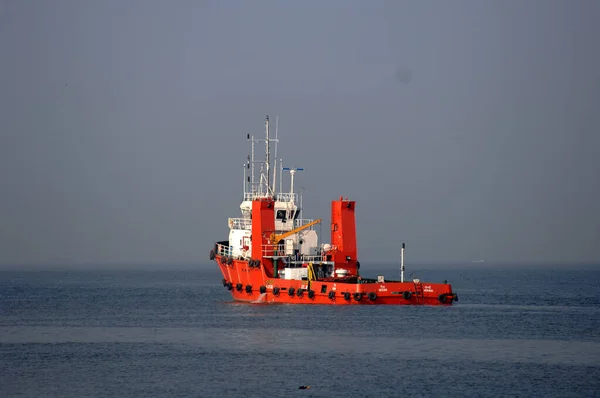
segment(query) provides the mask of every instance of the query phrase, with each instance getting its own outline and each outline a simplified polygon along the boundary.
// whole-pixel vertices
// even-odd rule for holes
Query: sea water
[[[238,397],[404,397],[599,397],[600,389],[600,265],[518,265],[456,264],[418,267],[416,276],[423,281],[451,283],[460,300],[450,307],[388,306],[263,305],[234,303],[213,263],[192,267],[132,268],[98,267],[83,269],[62,267],[0,270],[0,397]],[[364,273],[369,278],[381,274],[397,278],[398,270],[383,264]],[[310,385],[310,389],[300,390],[301,385]]]

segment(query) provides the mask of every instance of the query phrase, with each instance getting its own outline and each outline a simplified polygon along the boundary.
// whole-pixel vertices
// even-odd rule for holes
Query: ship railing
[[[230,229],[234,229],[251,230],[252,224],[252,223],[251,219],[247,218],[229,218],[228,223]]]
[[[285,202],[291,202],[298,203],[298,194],[294,193],[288,193],[278,193],[274,196],[276,201]],[[250,192],[245,192],[243,198],[244,201],[252,201],[257,199],[261,199],[270,197],[272,196],[264,193]]]
[[[240,259],[246,259],[250,258],[251,254],[250,250],[235,248],[235,249],[231,246],[221,244],[217,244],[217,249],[216,254],[220,256],[230,257]]]
[[[298,220],[294,220],[294,228],[296,228],[301,227],[314,221],[314,219],[296,219]],[[305,230],[310,230],[314,229],[314,225],[309,227]]]
[[[217,250],[216,254],[222,256],[226,256],[230,257],[233,255],[233,251],[231,246],[221,244],[217,244],[216,247]]]
[[[298,201],[298,195],[295,193],[277,193],[276,196],[276,200],[282,202],[293,202],[297,203]]]
[[[250,192],[245,192],[244,195],[244,201],[252,201],[256,199],[267,198],[271,196],[264,193]]]
[[[324,262],[326,262],[326,260],[325,256],[319,255],[299,255],[299,259],[298,260],[303,262],[304,263],[311,263],[316,264]]]
[[[326,262],[326,256],[322,255],[306,255],[298,253],[299,254],[286,254],[285,248],[285,244],[262,244],[262,253],[263,257],[272,258],[270,257],[286,258],[293,263],[317,263]]]
[[[252,220],[248,218],[228,218],[228,225],[230,229],[234,229],[251,230],[252,226]],[[293,228],[301,227],[314,221],[313,219],[298,219],[294,221]],[[308,231],[314,229],[314,225],[307,228]]]
[[[263,257],[285,257],[285,248],[283,244],[263,244],[262,247],[262,253]]]

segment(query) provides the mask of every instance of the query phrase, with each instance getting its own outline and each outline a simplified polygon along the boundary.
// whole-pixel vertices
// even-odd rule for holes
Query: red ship
[[[243,302],[264,303],[351,305],[372,305],[383,304],[406,305],[450,305],[458,299],[450,284],[423,282],[418,279],[404,280],[404,242],[401,249],[400,281],[387,280],[380,274],[376,279],[360,277],[355,228],[356,202],[342,197],[331,202],[330,242],[321,244],[315,227],[321,220],[302,219],[302,201],[294,191],[294,174],[302,168],[284,168],[281,159],[279,163],[279,187],[276,185],[278,132],[273,139],[269,134],[269,119],[267,115],[265,130],[266,138],[255,138],[247,134],[250,150],[244,169],[244,195],[240,207],[242,217],[229,219],[229,240],[215,242],[209,258],[217,263],[223,275],[223,284],[231,293],[234,300]],[[290,190],[283,193],[283,171],[290,171]],[[265,144],[266,156],[260,160],[255,157],[255,146]],[[275,146],[273,174],[271,179],[271,161],[270,147]]]

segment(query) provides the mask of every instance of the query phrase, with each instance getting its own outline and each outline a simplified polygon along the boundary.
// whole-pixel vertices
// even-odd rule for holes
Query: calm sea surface
[[[419,267],[417,276],[424,281],[449,281],[460,298],[451,308],[396,306],[346,306],[254,305],[233,303],[213,263],[191,269],[153,270],[132,269],[78,270],[0,270],[0,397],[66,397],[104,396],[109,397],[295,397],[600,397],[600,266],[492,266],[477,264]],[[388,267],[370,268],[363,275],[397,277],[397,270]],[[311,385],[309,390],[298,390],[299,385]]]

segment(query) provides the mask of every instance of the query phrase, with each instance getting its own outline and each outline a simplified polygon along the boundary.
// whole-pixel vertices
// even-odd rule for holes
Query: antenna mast
[[[404,273],[405,269],[404,264],[404,255],[405,243],[402,243],[401,254],[401,282],[404,282]]]
[[[253,195],[256,191],[255,180],[255,164],[254,147],[255,143],[254,136],[252,136],[251,139],[251,188],[250,190]]]
[[[277,176],[277,160],[278,140],[278,116],[276,116],[276,126],[275,147],[274,159],[273,178],[273,182],[272,191],[275,197],[276,197],[277,192],[276,188]]]
[[[269,195],[270,181],[270,155],[269,151],[270,147],[269,132],[269,118],[267,114],[266,118],[266,122],[265,126],[266,132],[266,184],[267,190],[266,195],[268,196]]]
[[[290,199],[293,203],[294,199],[294,176],[297,171],[304,171],[304,168],[295,168],[283,167],[282,170],[286,170],[290,172],[290,178],[291,176],[290,183]]]
[[[244,166],[244,201],[245,199],[246,195],[250,190],[251,192],[250,177],[250,162],[251,156],[249,152],[247,156],[247,161],[245,165]],[[247,134],[247,139],[250,144],[250,134]],[[251,152],[251,148],[249,148],[250,150]]]
[[[283,178],[283,169],[284,171],[283,164],[283,159],[280,159],[280,174],[279,191],[281,193],[283,193],[283,182],[282,184]]]
[[[300,187],[301,191],[300,200],[300,217],[298,218],[302,219],[303,217],[303,193],[305,189],[304,187]]]

